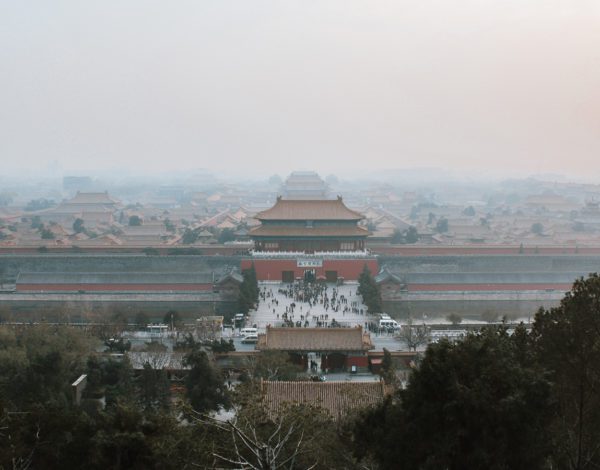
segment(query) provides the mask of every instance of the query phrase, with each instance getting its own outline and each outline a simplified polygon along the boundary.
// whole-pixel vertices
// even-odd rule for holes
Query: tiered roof
[[[258,213],[255,217],[261,221],[280,220],[323,220],[358,221],[364,218],[363,215],[348,208],[343,202],[341,196],[334,200],[286,200],[279,197],[276,203],[272,208]]]

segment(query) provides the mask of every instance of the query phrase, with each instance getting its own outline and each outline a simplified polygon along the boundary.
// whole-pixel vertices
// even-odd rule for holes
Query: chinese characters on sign
[[[323,261],[322,259],[298,259],[297,262],[297,267],[305,268],[309,268],[322,267]]]

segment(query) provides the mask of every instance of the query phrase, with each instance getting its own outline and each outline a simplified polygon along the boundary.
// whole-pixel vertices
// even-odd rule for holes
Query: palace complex
[[[366,263],[373,272],[377,272],[377,262],[365,249],[365,241],[370,232],[358,224],[365,216],[346,207],[341,197],[331,200],[322,199],[306,200],[289,200],[278,197],[276,204],[271,208],[256,215],[261,225],[252,229],[249,234],[254,242],[254,248],[251,259],[245,259],[242,263],[242,270],[254,263],[259,280],[268,280],[290,282],[299,279],[337,281],[341,279],[356,280]]]

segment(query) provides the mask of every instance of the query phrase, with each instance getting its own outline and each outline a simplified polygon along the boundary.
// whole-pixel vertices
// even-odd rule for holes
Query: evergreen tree
[[[230,404],[230,399],[220,372],[211,364],[205,352],[199,349],[196,349],[185,356],[185,364],[191,367],[191,368],[185,380],[188,398],[195,411],[202,413],[210,411],[216,411],[221,407],[229,408]]]
[[[238,308],[240,312],[246,314],[258,303],[259,297],[259,290],[256,272],[254,263],[252,263],[251,267],[242,272],[243,278],[240,288],[238,299]]]
[[[552,449],[548,427],[553,415],[551,387],[544,370],[534,362],[527,332],[522,327],[511,336],[504,328],[486,328],[481,334],[469,334],[464,341],[454,344],[446,340],[430,345],[419,368],[414,371],[407,388],[398,392],[395,400],[389,400],[375,410],[366,413],[355,427],[355,442],[360,442],[359,454],[369,453],[384,468],[431,469],[532,469],[543,468]]]
[[[359,286],[357,292],[362,296],[364,304],[367,306],[369,313],[377,313],[383,311],[381,295],[380,291],[366,263],[359,277]]]
[[[553,425],[554,437],[553,442],[556,468],[582,469],[600,467],[600,455],[598,448],[600,435],[600,275],[592,274],[586,279],[579,279],[574,283],[572,291],[567,294],[558,307],[547,310],[542,309],[536,314],[533,330],[538,359],[550,372],[558,405],[558,412]]]

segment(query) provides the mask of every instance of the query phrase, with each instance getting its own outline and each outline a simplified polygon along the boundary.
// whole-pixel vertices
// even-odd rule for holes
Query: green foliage
[[[18,408],[34,403],[64,403],[69,401],[71,395],[69,384],[83,372],[85,358],[92,348],[90,342],[74,330],[64,327],[37,326],[17,331],[6,328],[0,328],[0,402]]]
[[[175,225],[170,219],[166,218],[163,223],[167,231],[173,233],[176,231],[176,227]]]
[[[136,386],[137,392],[141,406],[146,410],[151,410],[168,409],[170,404],[170,383],[166,371],[153,368],[147,361],[137,380]]]
[[[386,385],[396,385],[398,381],[397,380],[396,371],[391,354],[386,348],[383,349],[384,355],[380,371],[379,375],[380,375]]]
[[[27,205],[25,206],[24,210],[29,212],[47,209],[56,205],[56,204],[53,200],[49,200],[42,198],[29,201]]]
[[[46,228],[42,228],[40,232],[41,238],[45,240],[55,239],[55,235],[54,234],[51,230]]]
[[[373,314],[382,312],[382,300],[380,291],[366,263],[359,277],[359,285],[357,292],[362,296],[364,304],[366,305],[369,313]]]
[[[134,321],[137,326],[140,327],[145,328],[150,322],[150,320],[148,316],[145,312],[141,311],[140,311],[136,313]]]
[[[457,313],[451,313],[445,318],[449,321],[454,325],[458,325],[458,324],[462,323],[463,320],[461,316]]]
[[[183,324],[183,320],[181,316],[177,311],[173,310],[168,310],[170,311],[166,312],[163,318],[163,323],[169,326],[170,329],[177,328],[181,327]]]
[[[475,216],[476,212],[473,206],[468,206],[462,211],[463,215],[473,217],[471,216]]]
[[[405,242],[408,244],[412,244],[417,243],[419,239],[419,235],[417,230],[415,226],[410,226],[405,233]]]
[[[79,218],[78,218],[74,221],[73,226],[73,231],[76,233],[80,233],[85,232],[84,222],[83,219]]]
[[[413,244],[417,242],[419,238],[418,232],[415,226],[410,226],[407,230],[401,231],[398,229],[394,229],[390,242],[393,244]]]
[[[252,371],[252,375],[257,379],[262,379],[272,381],[288,381],[295,380],[301,369],[290,361],[289,353],[280,351],[265,351],[257,358]]]
[[[198,241],[199,237],[199,233],[197,230],[193,230],[189,228],[186,228],[182,236],[181,241],[184,244],[192,244]]]
[[[259,298],[259,290],[256,272],[254,264],[253,262],[249,269],[243,270],[242,274],[243,276],[243,280],[240,286],[240,289],[238,297],[238,308],[241,313],[247,314],[252,309],[253,309],[258,302]]]
[[[230,398],[219,370],[211,364],[205,352],[199,349],[195,349],[185,356],[185,364],[191,368],[185,380],[185,384],[187,389],[187,396],[191,405],[196,412],[203,413],[210,411],[216,411],[220,408],[229,408],[231,403]]]
[[[553,424],[553,429],[555,433],[553,442],[556,468],[594,468],[600,466],[600,456],[597,451],[600,437],[600,345],[600,275],[592,274],[586,279],[580,279],[575,282],[571,292],[567,293],[559,306],[548,310],[540,309],[535,318],[533,332],[538,360],[549,370],[551,379],[555,386],[555,396],[559,412]]]
[[[447,219],[442,217],[436,222],[436,231],[439,233],[444,233],[448,232],[449,227]]]
[[[226,242],[234,241],[236,237],[233,229],[228,228],[224,228],[220,233],[218,239],[218,243],[223,244]]]
[[[36,215],[31,220],[31,228],[34,229],[41,229],[39,228],[44,226],[43,225],[40,217]]]
[[[131,342],[127,341],[121,337],[116,338],[110,338],[106,339],[104,343],[106,347],[106,352],[123,354],[131,349]]]
[[[207,342],[206,345],[213,353],[223,353],[232,352],[236,350],[235,346],[232,339],[226,340],[220,337],[220,340],[216,340]]]
[[[130,216],[128,224],[130,225],[128,226],[141,226],[142,224],[142,219],[137,215],[133,215],[131,216]]]
[[[534,223],[533,223],[531,227],[531,232],[534,234],[538,235],[542,235],[544,231],[544,228],[542,224],[538,222]]]
[[[397,393],[397,400],[389,400],[376,410],[366,413],[355,429],[355,442],[360,442],[359,455],[371,454],[382,468],[398,468],[398,463],[402,462],[402,468],[493,469],[529,469],[542,467],[551,448],[547,427],[553,415],[551,392],[551,385],[546,379],[544,372],[531,358],[528,335],[523,327],[511,337],[504,328],[489,328],[476,335],[471,333],[463,342],[452,344],[445,340],[429,346],[419,369],[415,370],[407,388]]]
[[[111,405],[123,401],[130,400],[134,391],[133,382],[133,371],[129,362],[125,359],[117,360],[101,358],[91,355],[88,359],[85,373],[88,375],[88,383],[84,393],[84,398],[87,397],[95,398],[104,397],[107,405]]]

